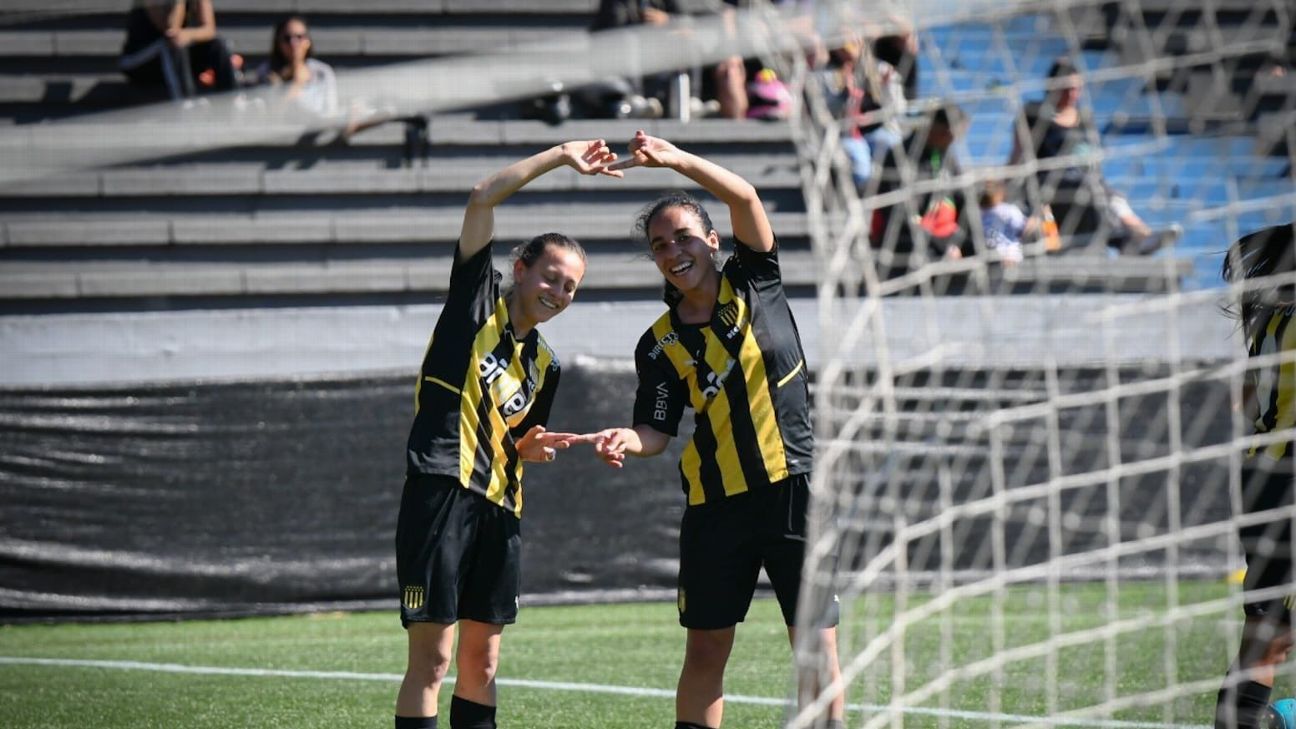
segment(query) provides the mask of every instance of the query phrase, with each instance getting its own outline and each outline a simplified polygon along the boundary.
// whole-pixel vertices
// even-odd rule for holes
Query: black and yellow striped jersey
[[[709,324],[682,324],[673,306],[642,336],[636,349],[637,389],[633,421],[674,437],[685,405],[695,410],[695,430],[681,457],[679,466],[689,506],[700,505],[811,471],[814,445],[809,413],[808,374],[799,335],[781,281],[777,252],[758,253],[739,242],[722,270],[720,290]]]
[[[523,502],[521,484],[523,467],[514,442],[535,425],[546,425],[560,373],[559,361],[535,328],[522,340],[515,339],[506,302],[500,291],[500,274],[494,270],[489,245],[466,261],[454,260],[448,296],[425,354],[415,392],[415,415],[407,445],[407,473],[449,476],[520,518]]]
[[[1288,307],[1268,310],[1268,315],[1257,316],[1254,321],[1248,323],[1247,340],[1248,352],[1251,357],[1285,354],[1278,362],[1250,367],[1247,372],[1250,396],[1247,411],[1257,435],[1285,431],[1291,434],[1296,426],[1296,360],[1296,326],[1292,323],[1296,315],[1296,309]],[[1272,444],[1251,450],[1250,456],[1262,455],[1275,460],[1293,457],[1295,436]]]

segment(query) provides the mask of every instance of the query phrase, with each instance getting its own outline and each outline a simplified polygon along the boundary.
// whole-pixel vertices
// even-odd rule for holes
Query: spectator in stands
[[[881,36],[873,43],[873,54],[879,61],[889,64],[899,76],[906,99],[916,99],[918,95],[919,72],[918,59],[919,47],[917,33],[906,27],[897,33]],[[896,15],[889,18],[894,22],[903,23]]]
[[[1233,243],[1226,255],[1222,271],[1223,279],[1234,287],[1237,305],[1230,313],[1237,316],[1250,361],[1244,374],[1241,409],[1249,436],[1277,438],[1248,448],[1241,464],[1241,514],[1233,515],[1248,522],[1238,530],[1246,559],[1244,617],[1239,648],[1218,693],[1214,726],[1218,729],[1263,729],[1289,726],[1269,705],[1274,684],[1293,648],[1293,604],[1292,517],[1283,512],[1290,508],[1296,488],[1296,439],[1296,378],[1290,374],[1291,364],[1274,358],[1296,354],[1296,288],[1291,277],[1296,271],[1296,239],[1292,222],[1254,232]]]
[[[163,87],[172,100],[192,100],[201,90],[224,91],[236,88],[242,58],[232,54],[224,40],[217,35],[216,17],[211,0],[136,0],[127,17],[127,35],[119,61],[120,68],[134,84],[154,88]]]
[[[881,165],[866,186],[866,199],[910,190],[916,185],[939,183],[925,190],[908,192],[902,199],[875,204],[870,233],[872,246],[880,252],[882,275],[887,278],[900,275],[933,258],[958,259],[973,253],[972,225],[979,225],[979,220],[974,221],[963,191],[953,180],[963,172],[952,152],[952,146],[967,126],[965,113],[956,104],[947,104],[928,112],[925,124],[911,132],[900,145],[888,150]]]
[[[662,116],[668,92],[669,75],[659,74],[642,79],[614,78],[581,90],[576,96],[584,107],[582,115],[600,118],[653,118]],[[589,29],[596,32],[640,25],[661,28],[668,26],[680,11],[677,0],[602,0]]]
[[[791,91],[773,69],[762,67],[753,76],[747,87],[747,107],[746,118],[767,121],[785,121],[790,117],[794,103]]]
[[[338,115],[339,107],[336,80],[332,67],[314,57],[313,45],[305,19],[295,14],[278,21],[274,29],[269,59],[258,67],[255,78],[257,83],[280,87],[283,91],[283,100],[291,104],[293,108],[320,118],[333,118]]]
[[[710,78],[714,85],[713,92],[719,107],[718,116],[733,119],[786,120],[791,113],[792,97],[790,89],[766,63],[767,59],[732,56],[724,60],[714,68]],[[809,64],[814,69],[827,63],[827,49],[814,28],[813,0],[725,0],[722,15],[725,31],[734,36],[738,35],[737,12],[770,4],[776,8],[780,16],[779,24],[773,30],[793,36],[797,46],[804,50]]]
[[[1040,203],[1050,205],[1064,238],[1070,237],[1069,249],[1086,249],[1095,241],[1106,241],[1106,245],[1124,254],[1148,255],[1174,242],[1181,232],[1177,225],[1163,231],[1153,231],[1133,210],[1124,195],[1111,188],[1103,177],[1098,159],[1084,159],[1100,146],[1100,139],[1091,119],[1078,105],[1083,87],[1082,79],[1074,65],[1065,57],[1055,61],[1048,74],[1050,86],[1043,101],[1026,104],[1018,119],[1009,165],[1018,165],[1024,162],[1063,158],[1067,162],[1059,166],[1046,165],[1035,174]]]
[[[693,89],[690,82],[689,98],[672,98],[671,83],[681,73],[694,76],[694,69],[681,69],[640,79],[618,79],[583,90],[577,96],[577,101],[593,111],[592,116],[610,116],[622,118],[650,118],[662,116],[670,102],[690,105],[689,114],[716,114],[736,119],[745,117],[747,111],[746,94],[746,72],[741,58],[735,56],[723,60],[704,72],[703,88]],[[690,15],[708,15],[716,12],[709,4],[684,0],[601,0],[590,30],[595,32],[640,25],[665,28]],[[724,18],[725,25],[732,31],[732,15],[726,7]],[[694,93],[706,96],[714,95],[715,99],[704,102],[693,98]],[[680,114],[681,109],[670,109],[672,113]]]
[[[884,158],[886,151],[902,142],[902,133],[898,117],[905,112],[906,102],[900,76],[890,64],[873,58],[867,45],[858,40],[853,40],[829,53],[829,92],[844,123],[842,144],[851,162],[852,177],[858,191],[863,194],[865,184],[872,175],[874,164]]]
[[[435,729],[439,691],[454,656],[456,672],[449,727],[496,727],[496,675],[502,632],[517,617],[521,551],[522,475],[525,462],[552,462],[565,436],[545,431],[560,373],[558,361],[537,327],[562,313],[570,304],[585,272],[585,253],[579,243],[557,232],[540,235],[514,249],[512,288],[503,291],[491,260],[496,207],[532,180],[564,165],[586,175],[624,176],[607,168],[616,157],[601,140],[566,142],[514,163],[476,184],[468,200],[450,274],[449,291],[415,387],[416,409],[406,447],[406,476],[396,528],[396,566],[401,596],[400,620],[407,631],[408,664],[396,701],[395,729]]]
[[[979,199],[982,227],[986,248],[995,252],[1005,265],[1014,265],[1023,259],[1022,245],[1024,237],[1035,234],[1039,229],[1039,218],[1027,217],[1018,206],[1006,200],[1006,189],[1003,183],[997,180],[987,180],[982,183]]]
[[[404,121],[407,125],[407,135],[417,131],[418,124],[426,129],[426,119],[420,116],[396,117],[391,110],[375,109],[362,99],[352,99],[342,108],[339,98],[335,72],[328,64],[315,58],[308,24],[302,16],[292,15],[279,21],[274,28],[269,59],[256,69],[255,82],[284,92],[276,100],[273,95],[257,100],[279,101],[284,109],[307,120],[340,126],[338,139],[344,141],[357,132],[390,121]]]

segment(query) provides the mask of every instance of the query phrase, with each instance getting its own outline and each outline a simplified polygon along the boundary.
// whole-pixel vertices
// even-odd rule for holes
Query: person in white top
[[[314,58],[307,22],[300,16],[292,15],[281,20],[275,27],[269,60],[258,68],[256,76],[258,83],[284,87],[284,100],[297,110],[328,120],[339,116],[339,106],[336,79],[333,69],[327,64]]]

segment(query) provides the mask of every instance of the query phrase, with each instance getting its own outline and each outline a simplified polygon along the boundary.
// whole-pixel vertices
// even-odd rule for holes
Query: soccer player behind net
[[[597,454],[612,467],[622,467],[626,455],[650,456],[662,453],[674,435],[686,404],[694,409],[696,427],[679,463],[687,505],[681,525],[678,606],[680,623],[687,629],[685,656],[676,694],[676,728],[720,727],[723,713],[723,677],[738,623],[746,617],[762,565],[771,580],[793,643],[805,540],[813,446],[805,356],[781,280],[775,237],[757,190],[737,174],[640,131],[631,142],[632,164],[673,169],[703,187],[728,207],[736,242],[734,255],[718,270],[720,239],[705,208],[682,191],[665,195],[644,210],[636,223],[666,284],[667,310],[640,339],[635,354],[638,381],[632,427],[610,428],[572,441],[593,443]],[[836,652],[837,604],[799,606],[813,611],[826,661],[818,675],[802,677],[802,691],[807,694],[840,677]],[[827,726],[841,726],[844,701],[839,694],[831,704]]]
[[[552,461],[567,435],[544,430],[559,377],[559,362],[536,328],[568,308],[585,271],[585,254],[578,242],[558,233],[543,234],[518,247],[512,267],[513,287],[502,294],[491,251],[495,206],[537,177],[564,164],[584,174],[624,175],[605,167],[617,157],[599,140],[565,143],[515,163],[476,184],[469,198],[453,263],[448,295],[423,361],[416,389],[416,413],[407,443],[407,472],[396,531],[397,569],[401,591],[401,618],[408,635],[408,666],[396,700],[396,729],[436,729],[439,688],[447,673],[458,624],[457,676],[450,711],[450,726],[459,729],[486,729],[495,727],[495,675],[503,626],[516,620],[518,608],[522,461]]]
[[[1296,287],[1291,279],[1296,272],[1296,244],[1291,223],[1259,231],[1237,241],[1228,252],[1223,268],[1224,279],[1239,286],[1237,311],[1250,359],[1267,358],[1248,365],[1243,391],[1243,404],[1254,435],[1278,434],[1277,441],[1248,449],[1242,471],[1242,504],[1247,514],[1291,508],[1296,487],[1294,428],[1296,424],[1296,363],[1290,359],[1296,352]],[[1257,729],[1270,726],[1291,727],[1286,723],[1276,723],[1269,701],[1277,670],[1292,650],[1292,517],[1286,514],[1239,529],[1247,561],[1245,619],[1239,651],[1218,695],[1215,725],[1218,729]],[[1253,592],[1265,590],[1267,594],[1252,597]]]

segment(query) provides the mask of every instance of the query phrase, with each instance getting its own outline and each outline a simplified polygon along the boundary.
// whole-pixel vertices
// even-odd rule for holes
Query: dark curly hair
[[[715,230],[713,223],[705,207],[693,196],[681,190],[674,190],[663,194],[643,208],[636,217],[633,232],[634,236],[646,245],[649,241],[649,229],[654,219],[664,211],[674,208],[683,208],[692,212],[697,216],[705,232],[709,234]],[[666,280],[663,284],[663,300],[672,307],[682,299],[682,293],[673,285]],[[713,257],[713,263],[717,262]]]
[[[1296,244],[1293,234],[1296,223],[1286,223],[1254,232],[1243,237],[1231,245],[1222,264],[1221,276],[1229,284],[1240,284],[1248,280],[1286,274],[1296,273]],[[1270,288],[1240,287],[1236,309],[1230,308],[1229,313],[1237,317],[1245,329],[1258,317],[1274,309],[1296,307],[1296,284],[1288,277]]]

